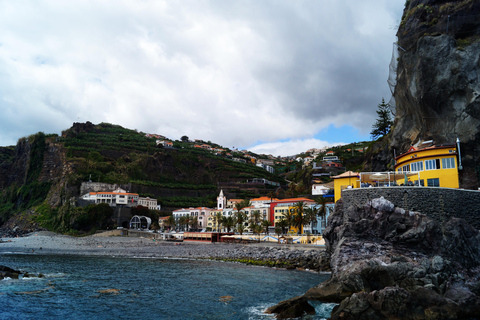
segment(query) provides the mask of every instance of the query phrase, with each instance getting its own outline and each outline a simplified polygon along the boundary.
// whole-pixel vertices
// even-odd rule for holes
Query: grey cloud
[[[118,1],[86,2],[73,0],[66,2],[0,2],[0,107],[4,115],[0,120],[0,145],[15,143],[18,137],[39,131],[60,133],[75,121],[110,122],[147,132],[155,132],[176,138],[184,134],[233,146],[251,145],[257,141],[272,141],[308,138],[331,123],[338,125],[349,123],[358,127],[370,128],[376,106],[388,91],[386,81],[394,30],[388,30],[393,20],[400,17],[404,0],[279,1],[275,0],[205,1]],[[354,111],[361,115],[349,120]]]

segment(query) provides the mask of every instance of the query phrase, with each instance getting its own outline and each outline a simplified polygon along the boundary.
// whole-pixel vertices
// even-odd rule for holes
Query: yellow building
[[[216,219],[217,213],[223,214],[223,209],[212,209],[209,214],[207,221],[207,230],[208,230],[216,232],[220,232],[219,227],[220,227],[218,223],[217,222],[217,217]]]
[[[337,202],[341,197],[341,191],[347,188],[359,188],[360,186],[359,173],[350,171],[349,171],[333,177],[334,181],[334,186],[335,202]]]
[[[412,181],[408,181],[406,185],[416,185],[434,187],[459,188],[457,153],[455,144],[447,145],[442,145],[436,146],[430,141],[416,147],[412,146],[407,153],[402,154],[396,158],[395,170],[397,173],[412,172],[419,172],[419,177]]]

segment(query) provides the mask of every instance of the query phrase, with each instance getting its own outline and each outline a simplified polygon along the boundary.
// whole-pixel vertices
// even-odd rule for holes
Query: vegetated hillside
[[[222,184],[230,185],[228,189],[232,196],[259,196],[273,190],[268,185],[247,183],[254,178],[262,178],[283,184],[284,180],[251,163],[240,163],[209,151],[196,148],[189,142],[174,141],[174,148],[157,147],[156,138],[149,138],[144,134],[115,125],[104,123],[97,125],[88,123],[75,123],[70,129],[64,131],[61,137],[41,133],[20,139],[16,147],[0,148],[0,184],[2,195],[0,202],[0,226],[12,216],[45,202],[49,208],[56,209],[69,205],[72,198],[80,196],[80,187],[82,182],[89,181],[118,184],[129,191],[156,198],[165,207],[212,206],[216,205],[216,197]],[[67,229],[68,220],[66,215],[62,223]],[[48,208],[49,220],[53,219],[52,212]],[[240,154],[234,156],[240,158]]]

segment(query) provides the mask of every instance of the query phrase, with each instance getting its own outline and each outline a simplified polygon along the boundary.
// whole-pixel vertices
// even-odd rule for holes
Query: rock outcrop
[[[303,304],[305,299],[339,303],[332,313],[331,319],[478,319],[480,311],[480,232],[469,225],[462,219],[453,218],[442,224],[421,213],[404,211],[383,198],[377,198],[360,207],[344,208],[341,199],[337,204],[334,213],[330,216],[325,234],[327,249],[331,256],[332,277],[325,282],[311,289],[304,295],[288,301],[289,310],[295,310],[292,306],[297,302]],[[284,316],[279,312],[279,319]]]
[[[464,188],[475,189],[480,186],[478,168],[480,164],[480,149],[478,144],[480,134],[480,2],[471,0],[442,1],[436,0],[408,0],[398,32],[399,55],[397,70],[397,83],[394,95],[396,106],[395,122],[390,139],[390,149],[396,149],[397,155],[406,151],[413,144],[421,140],[433,140],[438,144],[455,142],[456,138],[460,139],[463,165],[464,169],[460,173],[460,185]],[[389,155],[393,157],[393,150]]]
[[[443,225],[418,212],[410,212],[394,207],[392,203],[382,198],[371,201],[360,208],[343,208],[341,201],[337,205],[325,233],[327,248],[331,253],[332,278],[307,292],[302,298],[341,303],[332,314],[332,319],[445,319],[474,318],[480,314],[479,278],[480,260],[480,232],[468,225],[461,219],[452,218]]]

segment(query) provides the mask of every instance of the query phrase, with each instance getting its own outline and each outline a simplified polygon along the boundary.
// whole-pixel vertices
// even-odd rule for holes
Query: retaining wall
[[[383,196],[386,199],[390,201],[397,207],[401,207],[408,211],[417,211],[428,215],[432,218],[441,222],[447,220],[451,217],[456,217],[464,219],[475,228],[480,229],[480,191],[476,191],[459,189],[424,187],[376,187],[374,188],[368,188],[346,189],[342,191],[342,197],[345,207],[352,206],[362,206],[369,200]]]

